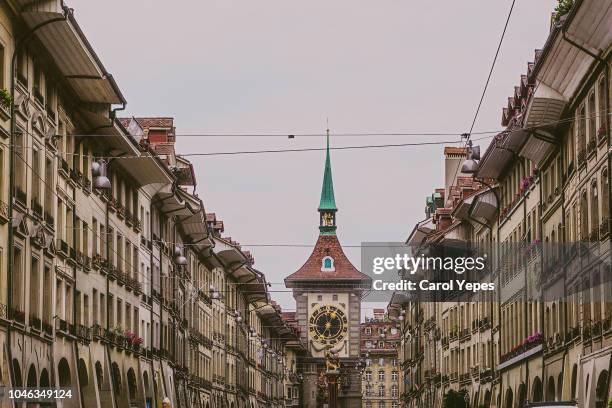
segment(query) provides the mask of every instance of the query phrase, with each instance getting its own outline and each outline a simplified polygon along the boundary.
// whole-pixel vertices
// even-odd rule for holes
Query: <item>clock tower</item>
[[[337,209],[334,194],[329,144],[329,131],[328,129],[326,155],[322,188],[319,207],[319,235],[311,255],[299,269],[285,279],[285,286],[292,289],[296,305],[296,315],[303,339],[308,346],[309,356],[302,362],[304,367],[303,398],[305,408],[318,408],[326,404],[329,393],[321,385],[322,374],[326,372],[325,362],[328,355],[339,356],[340,364],[339,374],[338,406],[342,408],[354,408],[361,407],[361,385],[360,372],[357,366],[360,355],[360,327],[361,301],[364,291],[371,288],[371,278],[357,270],[346,256],[336,234],[336,217]]]

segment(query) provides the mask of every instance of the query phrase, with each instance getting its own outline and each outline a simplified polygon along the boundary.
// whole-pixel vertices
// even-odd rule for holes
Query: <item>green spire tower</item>
[[[336,231],[336,215],[337,209],[335,201],[332,174],[330,155],[329,130],[327,128],[326,140],[327,138],[326,157],[323,181],[319,208],[318,209],[320,216],[320,225],[319,227],[321,235],[335,235]]]

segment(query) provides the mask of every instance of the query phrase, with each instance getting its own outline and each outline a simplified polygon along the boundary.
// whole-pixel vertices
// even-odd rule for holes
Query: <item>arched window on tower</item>
[[[335,270],[334,264],[334,260],[331,256],[327,256],[322,259],[322,264],[321,271],[324,272],[334,272]]]

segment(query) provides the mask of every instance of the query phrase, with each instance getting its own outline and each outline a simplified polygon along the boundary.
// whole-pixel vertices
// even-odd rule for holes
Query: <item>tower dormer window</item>
[[[321,271],[324,272],[334,272],[335,270],[334,264],[334,260],[331,256],[327,256],[322,259],[322,264]]]

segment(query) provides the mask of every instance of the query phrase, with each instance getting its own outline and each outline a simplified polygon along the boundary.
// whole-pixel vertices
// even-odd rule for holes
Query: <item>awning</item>
[[[215,243],[214,252],[220,259],[224,266],[230,269],[236,268],[238,266],[243,265],[248,263],[248,259],[242,251],[235,246],[225,240],[221,238],[215,237],[214,240]]]
[[[35,2],[27,1],[21,14],[27,26],[31,28],[50,20],[61,18],[67,13],[67,19],[54,22],[39,28],[35,33],[54,61],[59,70],[81,101],[108,104],[122,104],[126,102],[112,76],[106,71],[68,8],[62,6],[60,0],[56,2]]]
[[[511,130],[498,134],[492,141],[479,163],[479,167],[476,176],[481,179],[485,179],[489,178],[498,179],[505,169],[518,153],[528,136],[523,129],[517,128],[512,128]]]
[[[497,203],[497,199],[494,192],[490,189],[486,190],[473,196],[473,200],[470,211],[470,216],[477,219],[483,219],[489,222],[493,221],[498,210],[499,203]]]
[[[559,94],[563,96],[562,100],[571,100],[578,90],[585,76],[596,61],[586,53],[582,51],[563,38],[562,27],[556,27],[549,37],[540,57],[534,69],[538,83],[538,88],[544,84]],[[596,55],[600,55],[607,50],[612,40],[612,31],[609,26],[612,19],[612,3],[608,0],[582,0],[572,9],[564,23],[567,38],[583,47]]]
[[[435,231],[436,227],[431,217],[416,224],[406,241],[406,244],[413,246],[421,244],[428,235]]]
[[[266,322],[265,326],[272,328],[274,331],[280,335],[292,335],[293,333],[290,327],[288,327],[282,318],[280,313],[271,303],[260,308],[257,312],[261,319]]]
[[[460,201],[455,207],[452,214],[456,218],[470,221],[470,209],[473,203],[474,195],[472,195]]]
[[[169,184],[173,181],[171,177],[165,170],[162,164],[157,161],[154,157],[145,154],[139,157],[132,156],[124,158],[117,158],[116,161],[120,166],[130,171],[130,176],[134,178],[138,185],[143,187],[150,184],[165,183]]]
[[[555,136],[553,132],[543,128],[539,129],[534,129],[529,132],[529,137],[519,153],[520,156],[527,158],[539,166],[544,159],[553,151],[558,140]]]
[[[407,294],[400,292],[394,292],[389,303],[389,307],[391,307],[395,309],[393,310],[398,310],[409,303],[411,299],[410,298]]]

